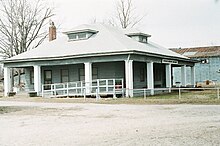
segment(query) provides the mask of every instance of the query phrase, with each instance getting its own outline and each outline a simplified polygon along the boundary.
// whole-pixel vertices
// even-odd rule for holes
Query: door
[[[48,84],[52,84],[52,70],[44,70],[44,84]],[[51,89],[51,86],[49,85],[48,86],[44,86],[45,90],[50,89]]]

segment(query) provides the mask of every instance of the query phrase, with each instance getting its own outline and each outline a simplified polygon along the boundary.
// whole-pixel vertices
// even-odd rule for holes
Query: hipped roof
[[[90,38],[86,40],[70,41],[66,35],[53,41],[44,43],[38,47],[8,59],[6,59],[6,63],[8,60],[9,62],[13,61],[19,61],[45,59],[60,58],[68,56],[71,57],[78,56],[82,56],[86,54],[100,55],[103,54],[122,52],[137,51],[145,53],[174,57],[182,59],[188,59],[188,58],[175,52],[151,42],[145,43],[141,43],[127,36],[130,32],[134,33],[134,30],[126,30],[114,27],[101,24],[94,24],[90,25],[82,25],[64,32],[74,32],[82,30],[93,30],[98,32]],[[136,33],[140,33],[138,30]]]

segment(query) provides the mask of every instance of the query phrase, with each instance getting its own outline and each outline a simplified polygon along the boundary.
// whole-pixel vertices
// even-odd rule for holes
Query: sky
[[[149,0],[133,0],[134,7],[137,15],[146,16],[142,20],[140,24],[135,27],[146,33],[152,35],[150,40],[163,46],[169,48],[177,48],[209,46],[220,46],[220,1],[216,3],[216,0]],[[105,21],[114,16],[116,4],[118,0],[47,0],[50,5],[54,7],[54,12],[56,15],[52,20],[57,24],[60,32],[64,30],[73,28],[78,25],[91,23],[95,19],[99,22]]]

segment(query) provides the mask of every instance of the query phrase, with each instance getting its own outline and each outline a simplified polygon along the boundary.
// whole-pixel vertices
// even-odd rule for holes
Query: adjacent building
[[[198,82],[204,82],[209,81],[220,82],[220,46],[211,46],[207,47],[202,47],[175,49],[170,49],[173,51],[180,54],[195,60],[197,60],[197,62],[195,65],[195,81]],[[177,67],[174,72],[176,72],[173,74],[176,74],[174,78],[175,81],[179,81],[181,80],[178,76],[180,69],[179,71]],[[190,71],[189,71],[187,73],[190,77]],[[187,83],[189,84],[190,82],[188,79]]]

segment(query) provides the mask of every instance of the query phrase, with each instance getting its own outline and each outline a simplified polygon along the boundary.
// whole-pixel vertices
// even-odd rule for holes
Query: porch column
[[[150,88],[150,94],[153,95],[154,95],[154,81],[153,66],[153,62],[149,62],[148,64],[147,62],[147,86],[149,90]]]
[[[8,92],[10,91],[10,68],[6,67],[4,67],[4,95],[5,97],[8,96]]]
[[[40,95],[41,87],[41,66],[37,65],[35,65],[34,68],[34,91],[37,92],[38,97]]]
[[[191,66],[191,84],[194,88],[195,86],[195,66]]]
[[[184,66],[181,66],[181,85],[184,87],[186,87],[186,65],[182,65]]]
[[[125,71],[126,85],[126,97],[133,97],[133,60],[125,60]]]
[[[166,88],[169,88],[169,92],[171,92],[172,83],[170,82],[172,82],[171,79],[171,75],[172,77],[171,72],[171,64],[166,64]]]
[[[91,89],[92,75],[92,63],[90,62],[86,62],[88,63],[84,63],[85,69],[85,83],[86,93],[89,94],[91,93]]]

